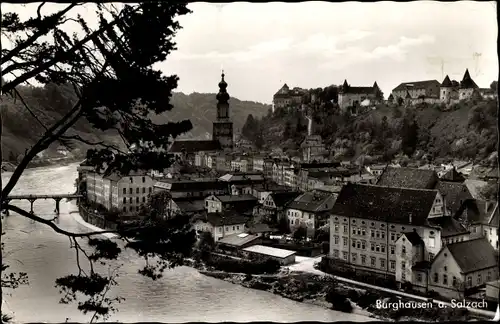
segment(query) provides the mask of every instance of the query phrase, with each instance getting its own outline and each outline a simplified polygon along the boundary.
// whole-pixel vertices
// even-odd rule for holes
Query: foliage
[[[285,217],[279,217],[278,222],[278,229],[280,233],[284,234],[288,234],[290,233],[290,229],[288,219]]]
[[[212,255],[212,257],[205,263],[209,266],[211,266],[218,270],[228,272],[238,273],[253,274],[272,274],[277,272],[281,266],[279,262],[275,260],[267,258],[260,260],[239,260],[227,257],[221,257]]]
[[[307,236],[307,229],[305,226],[301,225],[295,229],[292,235],[294,240],[298,242],[301,241],[305,240]]]
[[[498,183],[494,182],[489,182],[488,184],[478,190],[480,195],[483,199],[488,201],[497,200],[498,196]]]
[[[335,288],[331,288],[327,293],[325,297],[326,301],[332,304],[332,309],[348,313],[352,312],[353,308],[348,298],[347,298],[343,295],[338,293]]]
[[[2,90],[5,94],[2,98],[19,104],[14,111],[22,109],[24,115],[29,114],[37,127],[26,127],[24,121],[11,113],[6,121],[15,135],[24,132],[37,139],[21,156],[18,166],[5,186],[1,184],[1,207],[52,228],[55,232],[69,237],[76,254],[78,273],[56,279],[56,285],[63,295],[61,302],[78,301],[78,310],[93,313],[91,322],[98,318],[106,318],[116,308],[112,305],[122,299],[106,297],[107,293],[116,283],[116,268],[106,277],[95,270],[94,263],[108,265],[108,261],[117,259],[123,248],[134,249],[145,261],[145,266],[138,273],[153,279],[161,278],[164,269],[184,264],[183,259],[191,255],[196,236],[187,217],[178,216],[161,218],[161,210],[154,199],[142,210],[139,220],[130,224],[121,224],[118,229],[78,233],[70,232],[58,227],[52,220],[42,218],[14,205],[10,205],[6,199],[15,187],[27,166],[40,153],[52,146],[61,144],[69,148],[81,143],[94,148],[87,152],[87,163],[108,174],[115,173],[125,174],[137,170],[163,170],[172,163],[172,157],[166,150],[172,139],[190,130],[192,126],[189,120],[177,122],[154,122],[155,117],[172,110],[171,97],[178,80],[177,76],[164,76],[152,66],[163,61],[176,48],[172,38],[180,27],[176,17],[190,13],[185,3],[149,2],[122,5],[118,8],[112,4],[95,4],[96,27],[91,27],[83,17],[70,18],[72,11],[83,3],[67,4],[64,8],[50,15],[43,14],[45,1],[38,6],[38,15],[22,21],[16,13],[2,12],[2,36],[11,41],[12,47],[2,48]],[[120,137],[122,143],[102,141],[95,142],[74,132],[75,127],[93,132],[100,132]],[[66,23],[81,28],[81,34],[67,35]],[[97,235],[111,232],[118,235],[118,240],[96,239]],[[43,88],[24,85],[33,79],[42,84]],[[47,116],[41,106],[50,106],[53,113]],[[80,258],[87,258],[90,270],[83,267]],[[2,256],[2,271],[7,269]]]

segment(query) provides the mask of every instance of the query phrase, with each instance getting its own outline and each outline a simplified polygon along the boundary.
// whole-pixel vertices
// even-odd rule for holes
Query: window
[[[124,196],[123,201],[124,205],[126,202],[126,198]]]
[[[132,203],[132,197],[129,198],[129,203]]]
[[[406,246],[402,246],[402,254],[405,255],[406,253]]]
[[[350,260],[354,263],[356,263],[357,258],[357,254],[356,253],[352,253],[352,260]]]
[[[375,231],[372,230],[371,233],[371,237],[374,238],[375,236]]]
[[[337,232],[339,231],[339,225],[335,224],[334,227],[334,231]]]
[[[362,235],[365,236],[366,234],[366,230],[364,229],[362,229]]]
[[[401,275],[401,277],[402,281],[406,281],[406,274],[404,271]]]
[[[370,246],[371,244],[371,251],[374,251],[375,249],[375,244],[371,243]]]
[[[385,268],[385,259],[380,259],[380,266],[381,268]]]
[[[126,188],[123,188],[123,194],[126,194]]]
[[[487,275],[487,280],[488,282],[491,281],[491,272],[488,272]]]
[[[482,278],[481,274],[478,274],[477,280],[477,284],[481,284],[482,282]]]
[[[487,230],[484,230],[484,235],[486,238],[487,234]]]
[[[432,261],[433,260],[435,255],[433,254],[435,253],[429,253],[429,261]]]
[[[142,177],[142,182],[145,183],[145,177]]]
[[[334,238],[334,244],[338,244],[339,242],[339,238],[340,237],[336,236]]]
[[[376,235],[377,236],[375,237],[380,238],[380,234],[377,230]]]
[[[353,228],[352,230],[352,234],[355,235],[356,233],[356,228]]]
[[[391,233],[391,241],[395,241],[395,233]]]
[[[139,203],[139,197],[136,197],[136,203]]]
[[[356,246],[356,241],[354,240],[352,240],[352,247],[355,248]]]
[[[337,258],[339,257],[339,250],[334,250],[334,257]]]
[[[146,198],[144,197],[142,197],[142,202],[145,203],[146,202]]]
[[[402,260],[401,265],[402,270],[405,270],[406,268],[406,263],[407,262],[403,261]]]
[[[348,230],[347,226],[344,226],[344,233],[347,233],[348,231]]]
[[[472,278],[473,277],[469,276],[467,278],[467,283],[468,287],[472,287]]]
[[[381,245],[381,252],[384,253],[385,253],[385,245]]]
[[[232,230],[235,231],[235,226],[233,226]]]
[[[434,282],[437,283],[438,283],[439,279],[439,277],[438,273],[434,273]]]
[[[130,212],[134,211],[133,210],[133,206],[130,206],[129,209]]]
[[[361,229],[358,228],[357,231],[357,235],[361,235]]]
[[[395,269],[396,262],[394,260],[390,260],[390,269],[393,270]]]
[[[361,255],[361,264],[364,265],[366,264],[366,256],[365,255]]]
[[[131,177],[129,177],[130,183],[133,183],[133,178]]]
[[[229,231],[229,227],[227,225],[225,228],[226,231]]]
[[[447,266],[444,266],[444,271],[447,272]]]
[[[452,282],[452,286],[455,287],[457,286],[457,278],[454,276],[453,275]]]
[[[443,274],[443,285],[448,285],[448,279],[446,274]]]
[[[152,187],[149,187],[149,193],[153,192],[152,191]]]
[[[222,232],[222,227],[219,227],[219,232]]]
[[[343,252],[343,259],[346,260],[347,260],[348,256],[348,253],[347,252]]]
[[[380,245],[377,244],[376,247],[376,252],[380,252]]]
[[[347,245],[348,241],[347,243],[347,238],[345,237],[343,237],[343,246],[347,246],[348,244]]]
[[[129,194],[132,194],[133,193],[133,189],[131,188],[129,188]]]
[[[422,280],[422,274],[418,273],[417,276],[417,282],[421,282]]]
[[[358,243],[356,245],[358,246],[356,246],[359,250],[361,247],[361,242],[359,241],[355,242]]]
[[[376,258],[375,257],[371,257],[371,266],[375,266],[376,264]]]
[[[390,252],[391,254],[395,254],[395,247],[394,246],[390,246]]]
[[[367,242],[363,241],[361,243],[361,247],[364,251],[366,248],[366,243]]]
[[[142,189],[142,193],[145,193],[146,192],[146,188],[144,186]]]
[[[384,239],[385,239],[385,232],[381,232],[381,238]]]

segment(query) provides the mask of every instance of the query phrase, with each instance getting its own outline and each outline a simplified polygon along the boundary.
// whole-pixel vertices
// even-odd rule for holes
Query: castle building
[[[452,100],[454,100],[458,99],[458,94],[457,87],[453,85],[453,84],[447,74],[441,85],[440,90],[440,98],[441,102],[448,103]]]
[[[180,156],[185,160],[190,161],[194,164],[196,154],[197,155],[204,155],[212,153],[232,151],[234,146],[233,131],[233,123],[230,118],[229,95],[227,92],[227,84],[224,79],[225,74],[222,72],[222,78],[219,84],[219,91],[216,97],[218,101],[216,119],[213,123],[213,131],[211,140],[176,140],[170,148],[170,152]]]
[[[461,82],[460,81],[459,96],[459,100],[463,100],[471,98],[475,91],[479,89],[478,85],[474,82],[470,76],[468,69],[466,69],[464,76]]]
[[[376,102],[380,101],[383,98],[380,98],[382,93],[376,82],[374,83],[372,87],[354,87],[349,85],[346,79],[342,86],[339,90],[339,94],[338,101],[339,107],[344,110],[348,107],[352,107],[355,109],[360,106],[361,102],[367,99],[371,101]]]
[[[302,98],[306,92],[306,90],[297,87],[290,89],[286,83],[282,87],[273,97],[273,113],[276,108],[283,108],[287,107],[291,105],[300,105],[302,102]]]
[[[400,84],[392,90],[392,94],[395,102],[401,101],[400,97],[405,101],[410,101],[413,99],[426,98],[430,98],[439,99],[440,95],[440,90],[441,84],[436,80],[424,80],[426,81],[405,82]]]

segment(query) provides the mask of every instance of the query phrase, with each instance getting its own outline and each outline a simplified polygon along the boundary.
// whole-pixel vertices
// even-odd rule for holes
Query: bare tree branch
[[[88,145],[93,146],[100,146],[113,150],[115,150],[121,153],[126,154],[114,145],[104,143],[104,141],[94,142],[85,139],[78,135],[73,135],[71,136],[61,136],[60,138],[64,140],[75,140]]]

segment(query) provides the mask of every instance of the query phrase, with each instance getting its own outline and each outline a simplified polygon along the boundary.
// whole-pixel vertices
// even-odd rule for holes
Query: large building
[[[357,108],[361,106],[361,103],[368,99],[372,103],[376,103],[382,100],[382,93],[376,82],[370,87],[354,87],[349,85],[346,79],[342,86],[339,90],[339,94],[338,101],[339,107],[344,110],[349,107],[353,107],[353,112],[356,112]]]
[[[297,87],[290,89],[286,83],[282,87],[273,97],[273,113],[276,108],[284,108],[293,105],[299,105],[302,103],[302,99],[304,95],[307,91],[303,89]]]
[[[201,152],[212,153],[222,151],[232,151],[234,146],[233,123],[230,117],[230,108],[229,101],[230,97],[227,91],[227,84],[224,79],[225,75],[223,72],[219,84],[219,92],[216,96],[218,102],[217,105],[217,110],[216,119],[213,123],[213,131],[211,140],[176,140],[170,148],[170,152],[181,155],[182,157],[195,163],[195,157],[196,153]]]
[[[406,82],[402,83],[392,90],[392,94],[394,98],[395,102],[397,102],[402,98],[403,100],[425,98],[433,98],[439,101],[440,95],[440,90],[441,84],[436,80],[427,80],[423,81]]]

